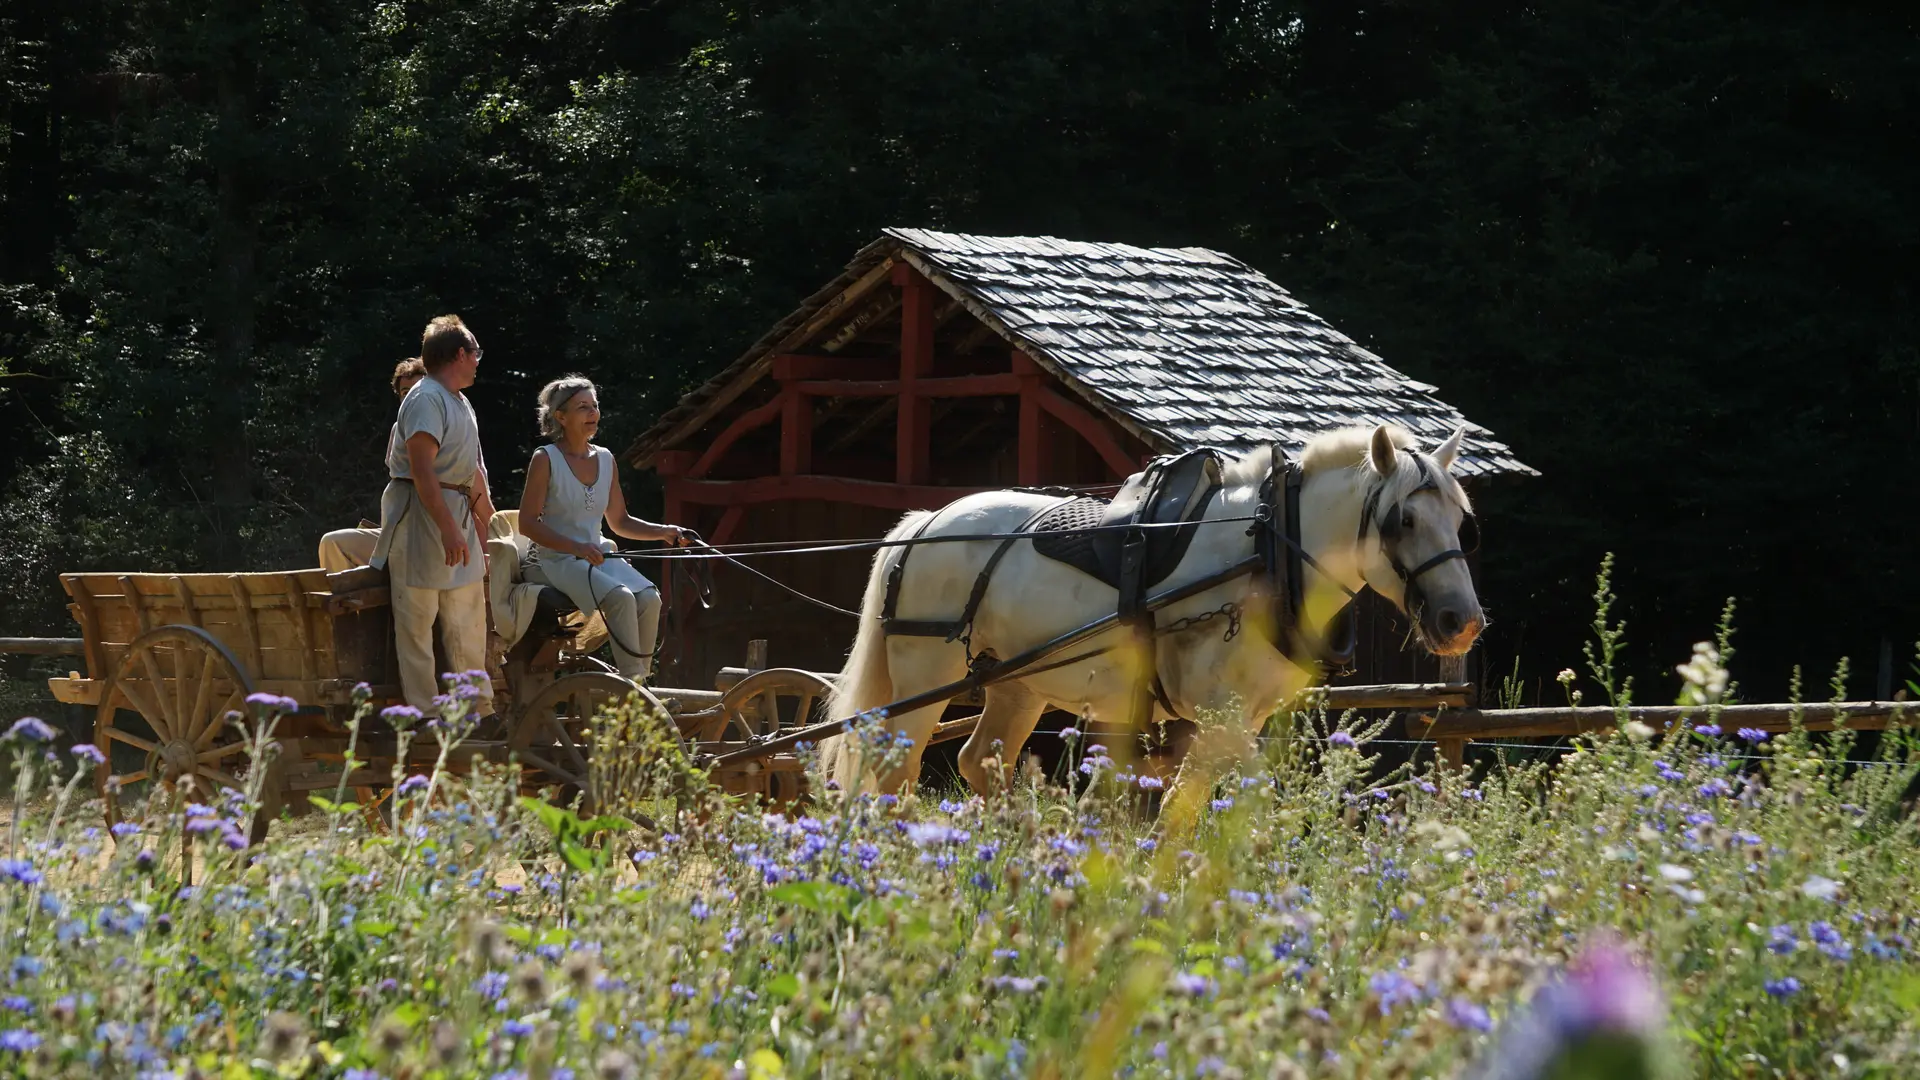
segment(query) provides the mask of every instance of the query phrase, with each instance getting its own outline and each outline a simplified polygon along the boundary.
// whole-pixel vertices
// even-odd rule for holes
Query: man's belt
[[[444,489],[453,491],[458,493],[465,497],[470,504],[473,500],[473,498],[470,485],[458,485],[449,483],[442,481],[439,486]]]

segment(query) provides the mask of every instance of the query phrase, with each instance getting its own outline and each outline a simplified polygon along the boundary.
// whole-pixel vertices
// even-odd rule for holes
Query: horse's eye
[[[1404,510],[1401,516],[1400,525],[1403,530],[1414,528],[1415,524],[1414,516],[1411,510]]]

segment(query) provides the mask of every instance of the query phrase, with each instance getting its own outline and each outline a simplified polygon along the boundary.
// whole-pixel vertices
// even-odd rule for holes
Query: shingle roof
[[[1468,432],[1456,470],[1463,476],[1538,475],[1488,432],[1433,395],[1436,388],[1408,377],[1333,328],[1261,273],[1228,255],[1202,248],[1146,248],[1035,237],[991,237],[895,227],[857,254],[844,272],[774,327],[741,357],[670,410],[629,449],[629,459],[641,463],[766,372],[773,351],[846,288],[890,257],[906,260],[1103,412],[1166,450],[1208,445],[1239,449],[1277,440],[1296,453],[1316,434],[1347,426],[1397,422],[1431,448],[1463,424]]]
[[[1536,474],[1484,429],[1435,396],[1435,387],[1410,379],[1326,323],[1264,275],[1230,256],[1203,248],[1149,248],[1038,237],[990,237],[898,228],[885,231],[930,278],[978,304],[975,314],[995,323],[1028,352],[1170,447],[1209,445],[1242,448],[1277,440],[1297,451],[1317,433],[1358,424],[1399,423],[1432,447],[1463,423],[1468,431],[1457,471],[1463,475]]]

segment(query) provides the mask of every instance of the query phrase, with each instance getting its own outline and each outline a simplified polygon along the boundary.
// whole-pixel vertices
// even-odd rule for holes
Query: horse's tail
[[[881,620],[888,576],[909,549],[902,545],[882,548],[873,561],[860,610],[860,624],[845,665],[827,704],[829,717],[847,719],[891,702],[895,697],[887,658],[886,637]],[[829,776],[845,790],[852,790],[861,779],[853,774],[860,756],[853,751],[853,740],[841,734],[821,740],[821,753],[828,764]],[[885,537],[891,542],[914,534],[934,512],[916,511],[907,514]]]

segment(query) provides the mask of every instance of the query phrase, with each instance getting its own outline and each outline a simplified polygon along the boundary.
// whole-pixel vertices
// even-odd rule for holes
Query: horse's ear
[[[1392,475],[1398,464],[1398,449],[1393,440],[1390,428],[1385,425],[1379,425],[1373,432],[1369,447],[1369,463],[1375,472],[1383,477]]]
[[[1456,460],[1464,437],[1464,426],[1460,426],[1434,453],[1433,457],[1443,472],[1450,472]]]

